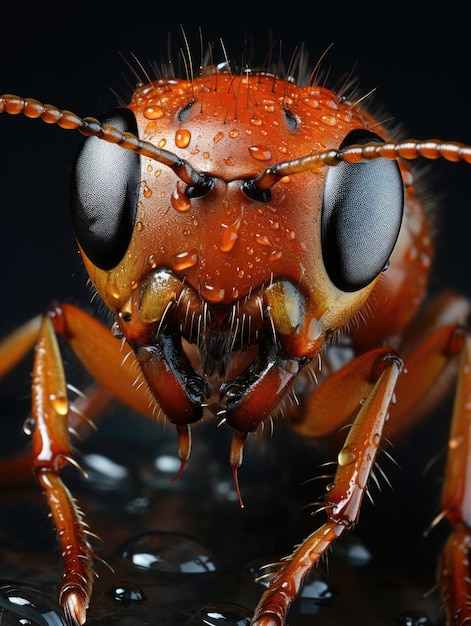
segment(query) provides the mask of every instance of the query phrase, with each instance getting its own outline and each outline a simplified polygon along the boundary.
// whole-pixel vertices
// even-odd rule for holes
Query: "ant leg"
[[[376,362],[375,373],[379,376],[375,385],[363,404],[350,430],[344,445],[338,456],[338,466],[331,489],[326,493],[324,504],[328,520],[304,540],[295,550],[290,557],[280,563],[280,569],[263,595],[255,611],[251,626],[279,626],[285,623],[287,611],[299,592],[305,578],[311,569],[332,543],[357,521],[361,504],[382,437],[383,427],[388,416],[388,412],[396,383],[402,369],[402,362],[395,356],[391,354]]]

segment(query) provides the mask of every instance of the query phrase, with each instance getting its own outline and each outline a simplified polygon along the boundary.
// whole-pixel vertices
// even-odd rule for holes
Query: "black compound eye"
[[[371,283],[385,267],[394,248],[402,222],[404,198],[403,184],[399,167],[396,161],[380,159],[367,162],[355,163],[342,162],[328,169],[324,191],[321,230],[322,249],[325,266],[331,280],[338,288],[346,292],[357,291]],[[384,143],[381,137],[370,131],[361,129],[350,132],[339,147],[344,148],[350,145],[374,142]]]
[[[131,239],[138,205],[140,178],[140,157],[135,153],[95,137],[88,137],[84,142],[76,159],[72,174],[71,189],[71,205],[73,225],[78,242],[89,259],[100,269],[110,269],[116,266],[123,257]],[[138,133],[136,120],[132,111],[124,108],[115,110],[99,119],[104,124],[110,124],[124,132]]]

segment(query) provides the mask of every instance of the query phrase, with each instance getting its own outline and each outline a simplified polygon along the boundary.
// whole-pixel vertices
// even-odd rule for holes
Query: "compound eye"
[[[95,137],[89,137],[84,141],[74,164],[71,183],[71,203],[72,219],[76,237],[87,257],[98,267],[105,270],[113,268],[121,261],[131,240],[138,204],[140,177],[140,157],[135,153]],[[137,124],[134,114],[128,109],[123,108],[114,110],[99,119],[102,124],[111,124],[121,131],[138,134]]]
[[[358,163],[342,162],[328,169],[325,183],[321,227],[321,237],[323,257],[326,269],[334,285],[347,293],[359,290],[371,283],[386,266],[396,242],[402,222],[404,199],[404,190],[399,167],[396,161],[381,159]],[[341,144],[340,149],[350,145],[374,142],[383,143],[383,139],[371,131],[360,129],[349,133]]]

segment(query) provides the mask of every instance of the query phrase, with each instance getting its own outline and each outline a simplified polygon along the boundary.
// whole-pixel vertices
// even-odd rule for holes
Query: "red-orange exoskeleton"
[[[453,530],[443,552],[441,581],[450,623],[471,621],[468,551],[471,540],[469,499],[471,343],[463,327],[470,308],[466,299],[447,293],[423,309],[433,248],[429,223],[406,161],[417,158],[471,161],[471,147],[433,140],[393,142],[387,130],[359,105],[308,79],[304,84],[262,70],[233,73],[225,65],[203,67],[200,75],[185,79],[167,76],[137,87],[129,104],[95,120],[12,95],[0,96],[0,111],[44,120],[87,136],[75,162],[71,188],[72,219],[76,238],[90,280],[115,320],[111,330],[71,304],[58,304],[0,343],[0,372],[7,372],[34,346],[31,465],[49,503],[62,550],[65,571],[59,598],[69,624],[84,624],[92,589],[94,555],[82,517],[60,476],[63,465],[74,462],[67,429],[71,414],[57,336],[63,336],[98,383],[137,412],[152,417],[162,412],[177,429],[182,470],[190,454],[192,425],[211,418],[233,430],[230,458],[236,483],[245,439],[279,412],[287,397],[295,393],[299,402],[286,415],[296,432],[311,439],[336,432],[348,420],[354,422],[338,455],[337,470],[323,502],[327,520],[283,561],[256,608],[252,623],[257,626],[281,625],[308,572],[336,539],[356,522],[387,419],[389,436],[399,435],[419,412],[456,355],[461,358],[442,506]],[[337,369],[329,353],[340,332],[351,348],[352,358]]]

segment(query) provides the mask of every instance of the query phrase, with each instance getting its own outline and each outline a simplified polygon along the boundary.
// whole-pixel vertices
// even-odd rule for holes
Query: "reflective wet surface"
[[[138,420],[128,422],[123,418],[100,426],[99,434],[82,443],[81,464],[90,477],[86,481],[74,467],[63,473],[85,514],[91,530],[103,540],[92,542],[98,556],[107,563],[96,562],[97,578],[87,624],[133,626],[150,624],[230,626],[246,626],[266,583],[267,564],[280,560],[323,519],[322,513],[313,517],[307,504],[321,497],[323,481],[307,481],[316,474],[319,461],[310,448],[287,435],[259,438],[249,445],[239,474],[245,509],[239,507],[228,460],[229,436],[212,424],[195,429],[193,454],[180,479],[171,482],[179,467],[174,430]],[[365,501],[365,523],[344,537],[311,574],[289,616],[289,626],[318,625],[372,625],[441,626],[443,619],[438,592],[433,590],[437,554],[427,552],[427,542],[407,519],[412,509],[383,485],[384,494],[375,495],[376,507]],[[5,491],[1,500],[0,623],[9,625],[63,625],[56,599],[62,572],[59,552],[42,495],[32,485],[31,489]],[[123,438],[120,429],[131,424],[131,434]]]

